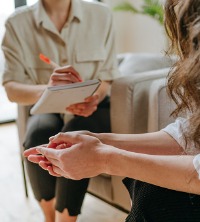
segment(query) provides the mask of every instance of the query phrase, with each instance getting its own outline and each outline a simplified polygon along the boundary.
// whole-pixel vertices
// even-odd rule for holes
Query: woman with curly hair
[[[49,144],[45,147],[40,146],[32,149],[25,153],[30,161],[37,163],[51,174],[55,176],[62,176],[77,179],[94,176],[103,173],[128,177],[124,182],[129,191],[132,201],[132,209],[125,222],[195,222],[200,221],[200,128],[200,16],[200,0],[167,0],[165,4],[165,26],[172,43],[172,49],[178,54],[179,59],[171,70],[168,80],[168,92],[177,105],[177,107],[173,113],[175,115],[186,113],[187,118],[179,118],[173,123],[158,132],[136,135],[104,134],[99,134],[83,131],[59,134],[50,138]],[[38,157],[37,153],[43,154]],[[82,171],[83,168],[87,170]]]

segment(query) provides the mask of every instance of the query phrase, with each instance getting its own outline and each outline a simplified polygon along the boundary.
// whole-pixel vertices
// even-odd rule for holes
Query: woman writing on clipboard
[[[15,13],[10,16],[6,22],[6,29],[2,45],[5,57],[5,68],[3,76],[3,84],[5,88],[9,99],[13,102],[24,105],[33,105],[38,101],[44,90],[49,85],[60,85],[93,79],[101,79],[102,83],[94,95],[86,99],[84,103],[76,104],[65,108],[72,114],[65,116],[58,114],[45,114],[33,115],[29,117],[24,145],[25,149],[42,144],[48,143],[49,137],[61,131],[84,130],[88,130],[96,132],[110,132],[109,99],[108,94],[111,81],[118,76],[117,64],[115,55],[114,36],[114,31],[111,10],[103,4],[96,2],[90,2],[79,0],[39,0],[35,5],[28,7],[24,7],[17,9]],[[78,181],[62,178],[56,178],[50,175],[34,164],[27,162],[28,173],[34,194],[44,213],[46,222],[75,222],[80,211],[88,185],[89,179],[85,179]],[[41,52],[57,64],[64,68],[57,68],[54,72],[51,66],[41,61],[38,56]],[[69,64],[71,67],[64,67]]]

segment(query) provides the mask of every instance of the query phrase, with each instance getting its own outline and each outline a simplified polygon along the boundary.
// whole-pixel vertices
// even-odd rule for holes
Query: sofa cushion
[[[173,57],[166,56],[160,53],[126,53],[123,60],[119,65],[119,70],[122,76],[130,75],[136,73],[160,69],[172,66],[176,59],[176,57],[172,56]]]

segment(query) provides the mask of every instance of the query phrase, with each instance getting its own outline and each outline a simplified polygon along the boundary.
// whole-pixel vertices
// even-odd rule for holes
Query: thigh
[[[26,133],[24,145],[25,149],[42,144],[44,144],[48,143],[49,139],[49,137],[54,135],[61,131],[61,130],[63,126],[63,121],[59,114],[40,114],[38,115],[34,115],[29,117],[27,127],[27,131]]]
[[[196,222],[200,221],[200,195],[193,195],[188,193],[176,191],[160,187],[139,181],[135,181],[132,184],[132,207],[131,212],[126,221],[129,222],[140,222],[138,221],[150,222],[154,221],[159,222],[192,222]],[[131,190],[130,186],[128,190]]]
[[[63,125],[63,122],[59,114],[42,114],[38,115],[30,116],[28,122],[27,127],[27,131],[25,140],[24,145],[25,149],[27,149],[34,146],[42,144],[47,143],[50,136],[57,134],[61,129]],[[39,202],[43,199],[48,201],[55,197],[55,190],[56,178],[50,175],[49,174],[48,172],[44,170],[36,164],[26,161],[27,173],[28,171],[29,178],[33,191],[35,197]]]

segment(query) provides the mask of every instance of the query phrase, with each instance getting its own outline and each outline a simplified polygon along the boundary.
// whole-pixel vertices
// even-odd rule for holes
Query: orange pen
[[[40,60],[41,60],[46,63],[50,65],[55,69],[55,68],[59,68],[60,66],[47,57],[41,53],[39,55]],[[78,75],[77,73],[77,75],[73,74],[73,72],[70,73],[72,74],[77,78],[78,78],[79,81],[82,82],[82,80]]]
[[[54,62],[44,55],[40,53],[39,56],[40,60],[41,60],[46,63],[50,65],[54,68],[56,68],[61,67],[59,65]]]

